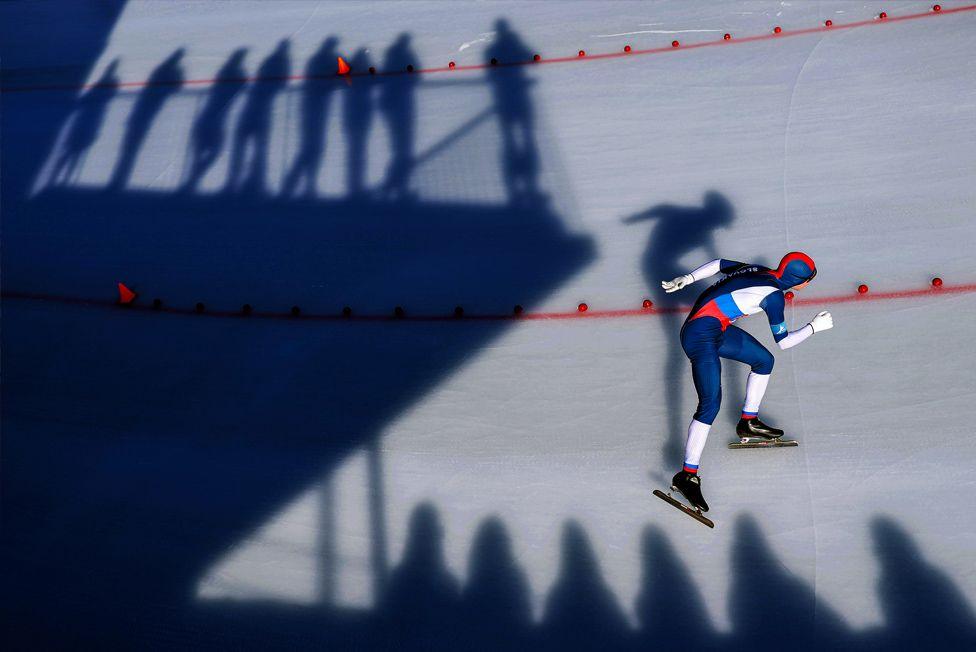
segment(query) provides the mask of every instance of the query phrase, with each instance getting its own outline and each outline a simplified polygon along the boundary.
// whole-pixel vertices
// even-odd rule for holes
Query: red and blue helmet
[[[810,257],[802,252],[790,252],[783,257],[777,269],[771,270],[771,274],[778,279],[780,286],[784,289],[796,286],[813,279],[817,273],[816,265]]]

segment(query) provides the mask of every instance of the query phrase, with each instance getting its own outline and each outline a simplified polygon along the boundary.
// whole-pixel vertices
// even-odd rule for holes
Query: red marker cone
[[[342,57],[337,57],[337,63],[338,67],[337,72],[338,75],[345,75],[349,74],[350,70],[349,66]]]
[[[120,281],[118,284],[119,298],[119,303],[123,305],[127,305],[134,301],[137,295],[122,283]]]

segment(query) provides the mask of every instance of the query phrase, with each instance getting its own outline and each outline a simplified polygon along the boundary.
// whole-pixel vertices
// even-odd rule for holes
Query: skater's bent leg
[[[686,443],[684,470],[690,473],[697,473],[701,456],[711,425],[718,413],[721,402],[721,364],[717,355],[692,359],[692,374],[699,400],[698,408],[689,427]]]
[[[747,382],[746,395],[741,418],[746,419],[756,418],[760,404],[765,393],[774,364],[774,356],[752,336],[739,328],[730,325],[726,332],[718,354],[722,357],[742,362],[751,366],[751,372]]]

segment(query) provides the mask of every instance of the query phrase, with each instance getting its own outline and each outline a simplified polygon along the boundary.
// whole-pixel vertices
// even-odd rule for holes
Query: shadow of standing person
[[[446,566],[443,547],[443,527],[436,509],[431,503],[424,503],[413,509],[410,519],[406,544],[401,564],[391,573],[380,602],[379,616],[386,623],[385,634],[390,637],[389,643],[395,645],[397,649],[455,649],[459,591],[458,582]]]
[[[597,557],[585,531],[578,522],[571,520],[564,525],[562,537],[561,560],[559,575],[546,600],[541,631],[546,644],[543,649],[562,650],[617,650],[622,649],[629,636],[629,627],[613,593],[602,577]]]
[[[279,93],[285,88],[290,70],[289,41],[283,38],[279,43],[274,52],[263,61],[250,88],[235,130],[233,147],[227,181],[227,189],[234,191],[266,192],[268,148],[271,128],[273,103]]]
[[[526,74],[524,66],[503,66],[489,65],[486,74],[493,90],[495,108],[502,137],[502,167],[509,203],[522,204],[535,202],[542,199],[537,187],[538,163],[539,159],[534,130],[534,115],[529,91],[532,82]],[[501,64],[532,60],[532,53],[522,42],[505,19],[498,19],[495,24],[496,34],[495,41],[486,53],[486,64],[494,60]]]
[[[193,125],[191,131],[189,164],[181,187],[181,192],[193,192],[221,152],[225,139],[225,123],[234,100],[242,90],[246,73],[242,64],[247,52],[246,47],[234,51],[217,73],[204,104]]]
[[[482,522],[474,538],[470,554],[468,581],[462,595],[462,621],[466,630],[468,643],[481,650],[510,650],[527,646],[532,621],[528,582],[513,553],[511,539],[504,524],[496,515]]]
[[[95,84],[79,98],[63,148],[51,174],[51,184],[65,184],[71,181],[82,158],[98,137],[103,124],[108,105],[117,94],[119,80],[115,73],[119,62],[116,58],[109,65]]]
[[[693,649],[714,649],[719,647],[716,633],[708,615],[701,593],[662,529],[656,526],[646,526],[642,535],[642,573],[641,590],[636,599],[636,614],[641,626],[639,633],[642,642],[649,645],[644,649],[672,649],[676,647],[687,647]],[[685,623],[694,623],[691,628]]]
[[[388,125],[392,150],[391,158],[381,190],[384,197],[388,199],[411,199],[409,183],[414,161],[414,154],[416,119],[416,89],[419,79],[417,75],[408,73],[388,78],[380,88],[379,107]],[[402,33],[387,52],[384,65],[384,71],[403,71],[409,66],[419,67],[416,55],[410,46],[410,34]]]
[[[180,90],[184,82],[183,72],[180,63],[185,51],[183,47],[175,51],[153,71],[136,101],[130,114],[119,158],[106,189],[113,191],[118,191],[125,187],[132,173],[139,152],[154,120],[166,101]]]
[[[307,63],[302,91],[302,115],[301,142],[298,155],[283,183],[281,194],[286,197],[294,194],[303,183],[305,196],[312,199],[316,194],[316,184],[320,167],[325,151],[326,123],[331,95],[337,87],[335,75],[328,75],[330,68],[337,65],[337,55],[335,51],[338,39],[330,36],[322,44],[319,49]]]
[[[678,341],[679,332],[685,316],[677,307],[683,303],[674,295],[665,293],[660,283],[685,273],[699,264],[720,257],[714,242],[714,230],[730,225],[735,217],[733,205],[722,193],[709,191],[704,194],[702,206],[680,206],[669,204],[660,204],[625,219],[623,223],[630,224],[646,220],[656,220],[643,256],[642,268],[646,283],[657,307],[664,310],[661,317],[669,344],[666,348],[668,356],[663,376],[668,408],[667,439],[663,453],[665,466],[679,466],[683,460],[687,422],[690,415],[683,412],[682,391],[682,380],[686,372],[685,356]],[[703,250],[703,257],[687,270],[682,265],[682,257],[699,249]]]
[[[871,530],[875,550],[881,566],[881,574],[877,587],[886,626],[883,633],[887,640],[877,641],[879,649],[940,649],[951,650],[976,649],[976,617],[971,606],[949,576],[926,562],[918,548],[903,528],[887,517],[877,517],[872,521]]]
[[[850,649],[853,642],[852,634],[841,617],[819,599],[813,588],[787,570],[769,545],[755,518],[749,515],[741,515],[736,519],[731,561],[731,582],[728,595],[729,615],[732,626],[732,638],[728,649],[740,650],[779,649],[802,650]]]
[[[357,77],[350,80],[350,86],[345,90],[346,95],[343,108],[343,122],[347,145],[347,190],[349,199],[362,199],[366,192],[365,184],[367,155],[367,146],[373,118],[373,94],[375,83],[371,77]],[[352,70],[358,71],[367,70],[371,64],[366,48],[361,48],[354,55],[350,63]]]

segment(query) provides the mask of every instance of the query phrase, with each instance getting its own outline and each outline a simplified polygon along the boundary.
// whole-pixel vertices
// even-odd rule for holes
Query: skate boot
[[[700,486],[701,481],[697,474],[692,474],[685,471],[680,471],[672,478],[672,490],[680,492],[689,502],[693,507],[703,512],[707,512],[709,508],[702,495]]]
[[[782,430],[774,428],[765,424],[756,417],[749,419],[740,419],[736,427],[736,433],[740,438],[740,443],[763,443],[780,438],[784,433]]]

